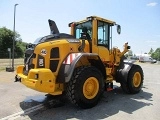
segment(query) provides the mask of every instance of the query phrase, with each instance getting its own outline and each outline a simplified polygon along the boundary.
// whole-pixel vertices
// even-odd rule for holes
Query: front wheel
[[[133,65],[131,69],[128,74],[128,77],[127,82],[123,83],[125,82],[121,83],[121,88],[122,88],[124,92],[134,94],[140,92],[141,88],[142,88],[144,76],[143,77],[143,72],[142,68],[138,65]]]
[[[86,66],[84,67],[80,67],[74,70],[73,76],[70,81],[67,85],[67,95],[71,102],[76,105],[82,108],[90,108],[95,106],[98,102],[101,97],[102,94],[104,90],[104,82],[103,77],[101,73],[97,68],[90,66]]]

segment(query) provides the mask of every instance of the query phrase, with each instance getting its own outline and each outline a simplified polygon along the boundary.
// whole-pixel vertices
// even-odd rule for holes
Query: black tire
[[[121,88],[122,88],[124,92],[131,94],[134,94],[139,93],[142,87],[144,78],[143,72],[142,68],[138,65],[133,65],[130,71],[129,72],[127,82],[123,83],[125,82],[121,83]]]
[[[102,93],[103,95],[104,87],[104,82],[103,77],[101,73],[97,68],[90,66],[85,66],[75,69],[75,70],[71,79],[67,85],[67,91],[66,89],[67,95],[68,97],[71,102],[76,105],[82,108],[86,109],[94,107],[98,102],[100,100]],[[84,89],[86,84],[88,85],[88,83],[85,83],[90,79],[94,81],[95,79],[96,83],[97,84],[92,84],[96,89],[96,86],[98,86],[100,87],[97,87],[97,91],[95,92],[95,96],[90,95],[94,98],[88,98],[84,96],[87,94],[83,94],[88,90]],[[93,89],[92,89],[92,90],[96,91]]]

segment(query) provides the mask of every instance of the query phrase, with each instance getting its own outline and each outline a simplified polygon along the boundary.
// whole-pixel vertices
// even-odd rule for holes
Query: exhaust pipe
[[[59,34],[59,31],[55,22],[54,21],[49,19],[50,20],[48,20],[51,33],[49,34]]]

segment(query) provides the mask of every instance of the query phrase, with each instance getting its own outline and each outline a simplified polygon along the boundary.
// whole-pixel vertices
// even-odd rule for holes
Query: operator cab
[[[90,43],[89,44],[90,51],[87,52],[93,53],[97,53],[104,62],[110,61],[110,58],[108,57],[110,53],[109,53],[110,51],[108,50],[112,49],[112,26],[117,26],[117,31],[119,35],[121,31],[121,29],[120,25],[117,24],[113,21],[102,18],[95,16],[89,16],[91,17],[87,17],[86,19],[79,22],[73,22],[69,23],[69,27],[71,27],[71,35],[78,39],[81,39],[81,34],[82,36],[84,32],[82,31],[84,27],[87,28],[87,32],[85,31],[88,35],[89,37],[90,35],[90,41],[86,36],[86,40]]]
[[[74,38],[81,39],[83,34],[86,33],[86,37],[87,39],[85,40],[91,41],[91,42],[90,46],[92,50],[93,52],[93,48],[92,45],[101,46],[102,46],[108,49],[108,50],[111,49],[112,45],[112,26],[117,25],[117,31],[119,35],[121,31],[120,29],[121,29],[120,25],[118,25],[113,21],[112,21],[95,16],[89,16],[91,17],[87,17],[86,20],[81,21],[79,22],[75,22],[69,23],[69,27],[71,27],[71,35],[72,35],[76,37]],[[85,32],[83,31],[85,28]]]

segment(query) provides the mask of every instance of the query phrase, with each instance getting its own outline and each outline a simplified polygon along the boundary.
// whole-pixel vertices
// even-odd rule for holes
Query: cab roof
[[[87,18],[78,22],[73,22],[69,23],[69,27],[70,27],[72,23],[77,23],[78,24],[91,20],[96,19],[100,21],[106,22],[112,25],[116,24],[116,22],[103,18],[96,16],[88,16],[90,17],[85,17]]]
[[[103,18],[96,16],[92,16],[85,18],[88,19],[95,19],[106,22],[111,24],[115,24],[116,22]]]

